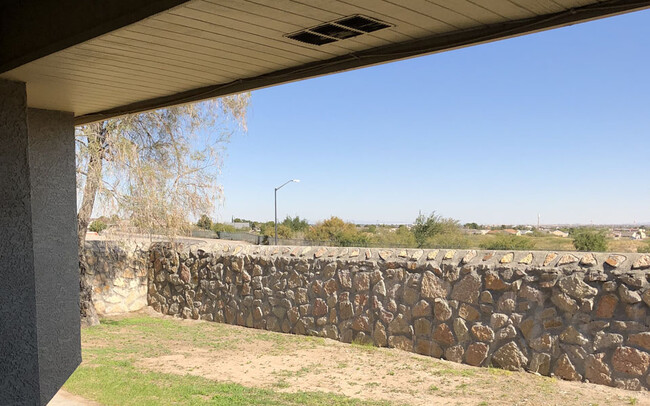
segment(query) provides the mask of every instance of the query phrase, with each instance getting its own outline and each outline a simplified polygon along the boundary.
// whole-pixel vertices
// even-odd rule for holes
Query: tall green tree
[[[233,133],[246,130],[246,116],[250,95],[244,94],[125,116],[76,128],[78,185],[81,201],[78,217],[78,241],[80,257],[81,287],[81,316],[84,324],[97,324],[98,320],[92,303],[91,290],[86,280],[87,267],[84,252],[87,227],[97,201],[102,201],[104,209],[121,213],[143,232],[178,232],[189,225],[188,218],[209,211],[221,194],[217,181],[221,153]]]
[[[306,232],[309,228],[309,224],[306,219],[302,219],[298,216],[293,217],[287,216],[281,224],[286,226],[294,232]]]
[[[196,223],[197,227],[208,230],[212,230],[213,223],[210,217],[205,214],[203,214]]]

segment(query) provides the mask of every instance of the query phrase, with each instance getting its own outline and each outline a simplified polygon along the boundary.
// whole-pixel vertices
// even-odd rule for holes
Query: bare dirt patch
[[[336,393],[361,399],[387,401],[395,404],[414,405],[599,405],[625,404],[650,405],[650,395],[646,392],[634,392],[597,385],[566,381],[524,373],[513,373],[497,369],[472,367],[392,349],[345,344],[327,339],[282,334],[208,322],[172,319],[149,311],[148,316],[165,323],[164,327],[138,325],[139,318],[130,326],[118,328],[116,335],[99,335],[85,338],[84,347],[100,350],[119,341],[119,345],[151,349],[134,355],[133,362],[135,367],[144,371],[194,375],[222,382],[232,382],[247,386],[266,388],[284,392],[317,391]]]

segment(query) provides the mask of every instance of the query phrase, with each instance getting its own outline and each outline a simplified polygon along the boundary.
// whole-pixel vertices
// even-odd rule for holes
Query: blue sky
[[[435,212],[467,222],[494,224],[533,224],[539,212],[543,223],[617,223],[650,222],[650,10],[478,46],[253,91],[248,134],[233,138],[227,149],[220,181],[224,188],[224,201],[214,212],[216,218],[227,221],[232,217],[273,220],[273,189],[289,179],[298,177],[302,183],[288,185],[278,192],[278,218],[296,214],[313,222],[335,215],[353,222],[411,223],[419,212]]]

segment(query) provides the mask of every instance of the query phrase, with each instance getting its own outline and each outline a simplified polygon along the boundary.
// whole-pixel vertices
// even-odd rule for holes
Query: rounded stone
[[[559,377],[566,380],[575,381],[582,380],[582,376],[576,372],[575,368],[566,354],[562,354],[562,355],[557,362],[554,370],[554,374]]]
[[[427,301],[423,300],[421,300],[417,303],[416,303],[412,310],[412,314],[414,318],[421,317],[430,317],[432,313],[432,310],[430,305]]]
[[[602,296],[596,307],[596,316],[599,318],[611,318],[615,311],[619,300],[617,296],[613,294],[609,294]]]
[[[445,359],[446,359],[453,362],[461,363],[463,358],[464,351],[463,347],[459,345],[455,345],[455,346],[450,347],[445,350]]]
[[[442,323],[437,326],[434,331],[433,335],[433,339],[439,343],[445,346],[450,346],[455,344],[455,339],[449,327],[446,323]]]
[[[433,308],[434,315],[437,320],[444,321],[448,320],[452,315],[452,311],[446,300],[437,298],[434,303],[434,310]]]
[[[641,332],[643,333],[631,334],[628,339],[628,343],[641,347],[647,350],[650,350],[650,332]]]
[[[511,341],[496,350],[491,359],[493,364],[507,370],[520,370],[527,365],[528,361],[526,357],[521,351],[516,343]]]
[[[471,327],[471,332],[478,341],[485,342],[490,342],[494,341],[494,331],[488,326],[479,323],[475,324]]]
[[[456,283],[451,294],[452,299],[467,303],[477,304],[481,289],[482,283],[480,276],[473,274],[469,274],[463,278],[463,279]]]
[[[610,368],[604,360],[606,353],[600,353],[596,354],[588,355],[585,361],[585,378],[587,379],[592,383],[606,385],[610,385],[612,381]]]
[[[438,358],[442,357],[443,351],[438,344],[433,341],[424,339],[418,339],[415,347],[415,351],[420,354],[430,356]]]
[[[389,336],[388,343],[389,347],[411,352],[413,351],[413,341],[407,337],[401,336]]]
[[[650,354],[630,347],[619,347],[616,348],[612,357],[612,365],[615,371],[625,373],[631,375],[643,375],[647,370],[650,365]]]
[[[477,342],[469,345],[465,354],[465,362],[470,365],[475,366],[480,366],[487,357],[489,346],[486,344],[481,342]]]

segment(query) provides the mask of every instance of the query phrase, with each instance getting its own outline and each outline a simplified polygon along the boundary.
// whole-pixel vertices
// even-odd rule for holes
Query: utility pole
[[[301,181],[298,179],[293,179],[286,182],[280,186],[275,188],[274,196],[275,206],[275,211],[274,232],[275,236],[274,239],[274,245],[277,245],[277,191],[284,186],[292,182],[298,183]]]

